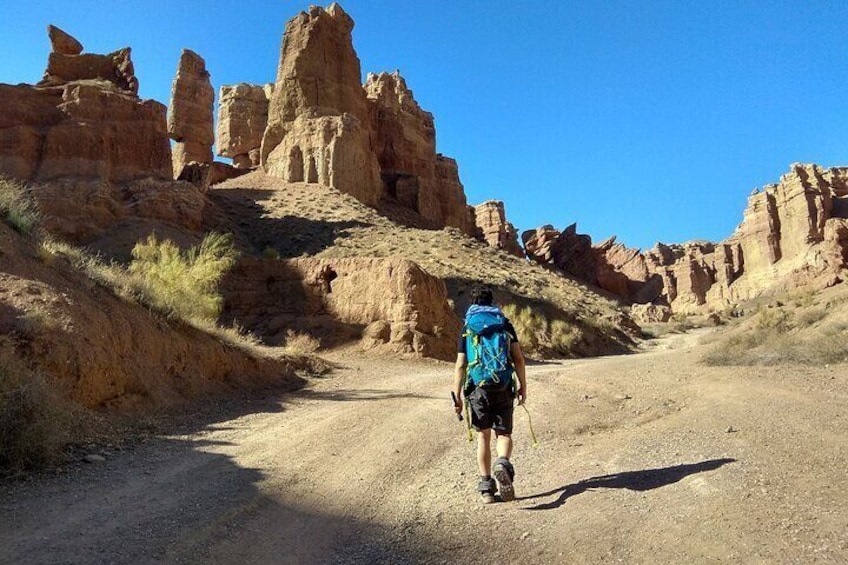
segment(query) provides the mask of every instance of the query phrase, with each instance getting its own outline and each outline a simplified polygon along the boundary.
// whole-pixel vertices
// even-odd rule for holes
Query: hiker
[[[514,327],[493,302],[492,291],[487,288],[475,288],[471,296],[472,304],[467,312],[464,326],[458,342],[458,352],[455,370],[455,410],[459,415],[464,407],[459,398],[463,393],[470,412],[470,424],[478,433],[477,460],[480,477],[478,488],[484,503],[494,502],[496,483],[498,492],[504,501],[514,500],[514,469],[510,459],[513,446],[512,436],[514,400],[517,396],[519,406],[525,402],[527,394],[524,359]],[[491,459],[491,434],[493,429],[496,437],[497,458],[493,465]],[[514,375],[518,378],[517,390]]]

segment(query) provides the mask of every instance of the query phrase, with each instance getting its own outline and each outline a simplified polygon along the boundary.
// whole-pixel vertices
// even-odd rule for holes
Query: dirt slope
[[[384,203],[379,211],[333,189],[312,184],[284,182],[258,171],[217,185],[207,194],[213,204],[206,211],[208,228],[235,233],[238,247],[247,254],[266,256],[276,254],[283,257],[314,256],[326,258],[399,256],[416,262],[429,273],[445,280],[457,313],[463,314],[468,305],[468,289],[476,284],[485,283],[496,289],[500,300],[520,306],[530,305],[549,319],[561,319],[573,327],[576,335],[570,352],[577,356],[627,351],[638,331],[614,301],[581,283],[468,238],[455,229],[439,230],[424,229],[426,221],[411,211]]]
[[[264,563],[844,563],[848,558],[848,487],[843,479],[848,459],[848,367],[743,370],[702,366],[696,337],[686,336],[680,341],[637,355],[531,366],[529,404],[541,445],[531,449],[523,413],[517,413],[517,502],[483,507],[477,505],[472,451],[446,400],[451,368],[438,363],[391,363],[370,359],[339,359],[345,369],[305,390],[211,418],[196,427],[108,456],[106,463],[75,467],[60,475],[0,488],[0,563],[142,563],[157,562]]]

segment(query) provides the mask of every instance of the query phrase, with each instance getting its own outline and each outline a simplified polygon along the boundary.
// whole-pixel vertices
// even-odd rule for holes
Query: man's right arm
[[[462,413],[462,404],[461,397],[466,377],[465,368],[467,364],[466,353],[458,353],[455,366],[454,385],[454,392],[456,400],[455,405],[455,409],[457,413]]]

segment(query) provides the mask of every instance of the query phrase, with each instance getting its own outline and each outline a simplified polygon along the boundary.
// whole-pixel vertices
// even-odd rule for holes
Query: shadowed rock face
[[[417,355],[448,360],[455,356],[455,340],[461,325],[448,303],[447,289],[441,280],[428,274],[412,261],[398,259],[305,259],[280,260],[243,259],[222,283],[226,301],[225,314],[272,343],[285,340],[285,330],[311,335],[327,346],[348,340],[359,343],[364,349]]]
[[[50,56],[45,77],[38,85],[0,85],[0,173],[23,180],[46,181],[61,178],[87,178],[111,181],[122,181],[145,177],[171,178],[171,153],[167,135],[164,105],[151,100],[143,101],[137,97],[138,82],[134,76],[129,47],[108,55],[70,54],[72,41],[59,38]],[[54,27],[53,36],[59,37]]]
[[[169,136],[176,142],[173,151],[173,169],[175,178],[179,178],[185,166],[189,163],[211,163],[213,159],[212,146],[215,140],[213,121],[214,90],[211,84],[211,79],[203,58],[189,49],[183,49],[173,83],[167,123]]]

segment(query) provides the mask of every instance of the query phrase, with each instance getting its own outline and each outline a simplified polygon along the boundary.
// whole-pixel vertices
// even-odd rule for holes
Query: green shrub
[[[27,194],[24,186],[19,183],[0,177],[0,216],[14,229],[22,234],[30,234],[38,222],[38,216],[34,203]]]
[[[154,235],[149,236],[146,241],[138,243],[132,250],[133,260],[129,267],[129,273],[136,279],[136,283],[150,305],[168,314],[188,320],[214,320],[220,313],[223,301],[218,291],[218,284],[223,276],[235,263],[237,253],[233,246],[231,235],[214,233],[206,236],[199,247],[194,247],[183,253],[171,240],[158,241]]]

